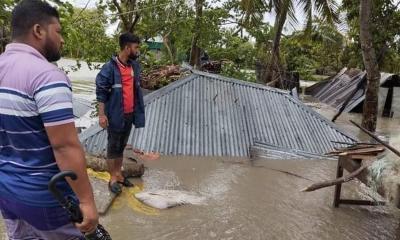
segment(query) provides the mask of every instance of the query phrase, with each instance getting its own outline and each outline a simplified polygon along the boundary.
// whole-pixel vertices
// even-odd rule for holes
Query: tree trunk
[[[169,36],[171,32],[169,32],[163,36],[163,42],[166,48],[170,59],[170,63],[173,64],[174,64],[174,57],[171,49],[170,44]]]
[[[134,162],[134,161],[128,159],[124,159],[123,162],[123,168],[122,173],[124,177],[141,177],[144,173],[145,169],[143,164]],[[108,171],[108,169],[107,164],[105,159],[100,158],[88,155],[86,155],[87,167],[90,168],[95,171],[100,171],[100,172],[104,171]]]
[[[373,46],[373,42],[371,30],[372,7],[373,1],[371,0],[361,0],[360,5],[360,36],[361,46],[364,64],[367,74],[367,88],[365,100],[364,102],[362,126],[372,132],[376,130],[377,117],[378,113],[378,102],[380,82],[380,74],[376,56],[375,50]]]
[[[195,66],[195,68],[199,69],[200,67],[200,49],[198,46],[198,42],[200,38],[201,30],[202,13],[203,7],[203,0],[196,0],[195,4],[196,6],[196,14],[195,23],[193,31],[193,36],[191,49],[190,56],[190,65]]]
[[[277,79],[274,78],[278,77],[281,71],[280,62],[280,42],[282,34],[283,28],[285,24],[287,18],[288,8],[287,6],[283,6],[280,13],[277,13],[275,21],[274,32],[273,47],[272,45],[271,58],[269,64],[268,63],[265,79],[265,83],[268,83]]]
[[[5,26],[1,26],[0,29],[0,53],[4,52],[7,44],[8,44],[10,38],[9,33],[9,32]]]
[[[136,7],[136,0],[121,0],[120,2],[116,0],[112,0],[113,5],[114,5],[118,12],[120,20],[121,20],[122,31],[125,32],[129,32],[133,33],[135,27],[140,19],[140,15],[139,13],[134,11]]]

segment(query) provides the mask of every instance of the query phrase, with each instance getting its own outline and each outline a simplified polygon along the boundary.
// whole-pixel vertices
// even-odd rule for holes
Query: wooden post
[[[391,110],[393,98],[394,88],[392,85],[388,90],[388,91],[385,103],[384,108],[382,115],[382,117],[386,117],[390,118],[391,116]]]
[[[385,202],[378,202],[365,200],[345,199],[341,199],[341,184],[339,184],[335,186],[334,199],[333,205],[337,208],[340,204],[353,205],[378,206],[385,205]],[[353,172],[361,167],[361,160],[355,160],[348,156],[340,156],[338,161],[337,176],[338,177],[344,176],[343,175],[343,170],[345,169],[350,172]],[[369,170],[365,169],[356,177],[363,183],[368,185],[368,181],[367,179],[368,175],[368,171]],[[384,196],[384,194],[385,193],[377,191],[380,195]]]
[[[339,185],[335,185],[334,199],[333,206],[336,208],[338,208],[340,203],[341,190],[342,184],[337,184]],[[336,178],[339,178],[343,176],[343,168],[341,166],[340,161],[341,163],[341,158],[338,159],[337,169]]]

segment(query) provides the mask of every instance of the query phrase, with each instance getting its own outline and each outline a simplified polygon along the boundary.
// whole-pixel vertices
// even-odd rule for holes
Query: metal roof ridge
[[[285,147],[278,146],[267,142],[255,139],[254,142],[253,146],[258,147],[268,148],[272,150],[281,151],[282,151],[293,154],[305,156],[309,156],[322,157],[328,159],[337,159],[335,158],[331,158],[322,154],[314,153],[298,149],[285,148]]]
[[[290,95],[290,91],[283,90],[267,86],[264,85],[259,83],[248,82],[243,80],[233,78],[224,76],[218,74],[214,74],[193,69],[191,72],[198,75],[214,78],[219,80],[229,82],[247,86],[261,89],[274,92],[283,94],[288,95]]]

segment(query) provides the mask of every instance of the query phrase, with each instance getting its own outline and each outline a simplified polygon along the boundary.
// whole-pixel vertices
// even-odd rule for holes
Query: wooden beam
[[[367,169],[368,165],[359,165],[361,166],[357,169],[351,172],[349,175],[343,176],[339,178],[333,180],[329,180],[313,184],[306,188],[301,191],[303,192],[309,192],[314,191],[319,189],[328,187],[340,184],[351,181],[352,180],[356,177],[362,172],[366,169]]]
[[[395,186],[388,189],[384,187],[380,187],[377,189],[377,193],[383,197],[389,200],[392,204],[398,208],[400,208],[400,182],[393,182],[392,178],[391,180],[390,178],[393,176],[386,176],[386,175],[382,177],[384,177],[389,178],[389,182],[392,186]],[[359,160],[349,159],[351,158],[346,156],[344,157],[339,157],[340,165],[347,171],[352,172],[360,168],[361,166],[361,160]],[[368,168],[362,171],[357,177],[357,179],[369,187],[371,187],[371,183],[369,180],[369,176],[373,175],[370,172]],[[381,182],[386,182],[382,180],[381,180]]]
[[[400,152],[393,147],[388,144],[387,143],[383,141],[378,137],[368,130],[364,128],[355,122],[351,120],[350,121],[350,122],[359,128],[368,135],[372,138],[374,139],[390,150],[398,156],[400,157]]]
[[[380,206],[385,205],[385,202],[380,201],[374,202],[376,201],[360,200],[344,199],[340,199],[339,202],[340,204],[355,205],[373,206]]]

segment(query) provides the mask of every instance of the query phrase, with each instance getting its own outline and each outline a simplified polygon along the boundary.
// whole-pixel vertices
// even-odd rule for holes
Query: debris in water
[[[124,159],[122,172],[123,176],[127,178],[134,177],[140,177],[144,174],[145,168],[143,164],[137,162],[135,159],[130,158],[128,159]],[[99,172],[103,171],[107,171],[108,167],[105,159],[96,157],[90,155],[86,155],[87,165],[87,167],[92,169],[95,171]]]
[[[160,154],[155,152],[147,152],[147,153],[139,149],[133,149],[133,153],[135,157],[143,161],[150,161],[159,160],[160,156]]]
[[[189,192],[184,191],[172,190],[160,190],[156,191],[148,191],[142,192],[135,194],[135,197],[144,203],[152,207],[159,209],[165,209],[170,208],[181,205],[188,204],[196,205],[200,205],[204,202],[206,198],[194,194]]]

